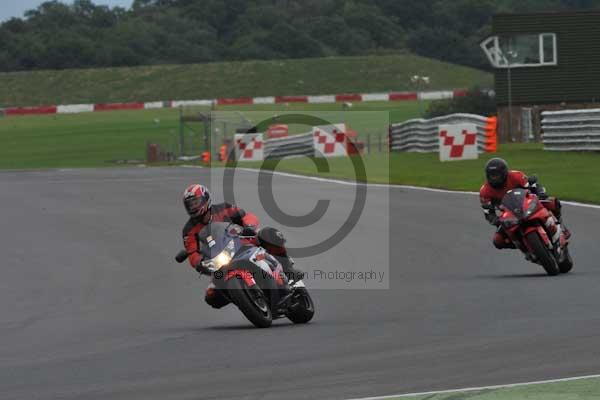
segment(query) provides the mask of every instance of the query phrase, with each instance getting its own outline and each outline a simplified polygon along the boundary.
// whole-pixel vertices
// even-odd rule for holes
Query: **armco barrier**
[[[41,107],[26,107],[6,108],[5,115],[55,114],[121,110],[134,110],[164,108],[176,108],[182,106],[195,106],[230,105],[275,104],[298,103],[316,103],[357,102],[383,101],[437,100],[465,96],[466,90],[448,91],[402,92],[362,94],[352,93],[330,95],[282,96],[227,98],[192,100],[161,101],[124,103],[65,105]]]
[[[401,123],[391,125],[389,141],[390,151],[425,152],[439,152],[439,139],[438,126],[445,124],[472,123],[476,125],[477,129],[478,148],[479,152],[495,152],[497,149],[497,121],[496,117],[485,117],[472,114],[453,114],[431,119],[414,119]]]
[[[542,113],[542,125],[544,150],[557,151],[600,151],[600,109],[589,109],[583,110],[547,111]]]
[[[128,110],[139,110],[144,109],[144,103],[109,103],[105,104],[94,104],[94,111],[107,111]]]
[[[270,139],[265,142],[264,158],[282,158],[292,156],[314,156],[313,134],[310,132],[305,134],[292,136],[284,138]]]
[[[52,114],[56,114],[57,110],[57,106],[40,106],[38,107],[25,107],[7,108],[5,111],[6,116],[14,116],[35,115]]]
[[[60,114],[74,114],[88,112],[93,112],[94,110],[94,104],[78,104],[74,105],[59,105],[57,108],[57,113]]]

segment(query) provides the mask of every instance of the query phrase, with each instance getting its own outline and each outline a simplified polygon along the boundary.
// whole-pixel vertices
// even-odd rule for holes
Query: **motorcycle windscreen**
[[[198,236],[201,246],[202,253],[205,259],[212,259],[221,253],[232,240],[234,241],[236,251],[239,247],[239,234],[241,231],[241,227],[229,222],[213,222],[204,227]]]
[[[523,208],[525,199],[527,195],[527,190],[523,189],[515,189],[507,192],[502,201],[503,206],[514,214],[519,218],[523,218]]]

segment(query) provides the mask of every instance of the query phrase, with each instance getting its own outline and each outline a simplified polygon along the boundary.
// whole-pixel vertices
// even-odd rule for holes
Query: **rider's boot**
[[[516,247],[512,240],[509,238],[501,227],[498,227],[498,228],[495,234],[494,233],[493,242],[494,246],[498,249],[515,249]]]
[[[215,309],[219,309],[229,304],[230,302],[223,294],[219,289],[218,290],[212,282],[206,290],[205,299],[206,303]]]

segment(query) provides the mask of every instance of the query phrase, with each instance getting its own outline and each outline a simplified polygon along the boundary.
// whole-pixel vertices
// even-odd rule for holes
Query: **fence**
[[[557,151],[600,151],[600,109],[589,109],[585,110],[546,111],[542,113],[542,126],[544,150]]]
[[[425,119],[414,119],[401,123],[391,125],[389,143],[390,151],[425,152],[439,152],[439,134],[438,129],[439,125],[449,124],[472,123],[476,125],[477,129],[478,148],[479,152],[495,152],[497,147],[497,119],[494,117],[486,117],[470,114],[453,114],[445,116],[439,117],[427,120]]]

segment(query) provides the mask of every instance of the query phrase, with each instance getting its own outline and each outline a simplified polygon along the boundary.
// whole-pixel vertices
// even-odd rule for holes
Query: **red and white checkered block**
[[[236,134],[234,139],[235,141],[235,150],[236,160],[241,161],[259,161],[263,160],[264,154],[264,148],[263,133],[257,134]]]
[[[477,134],[477,125],[470,123],[464,123],[460,124],[456,124],[440,125],[438,129],[439,135],[439,149],[440,161],[462,160],[478,158]]]
[[[318,126],[312,128],[313,136],[313,140],[315,152],[315,157],[324,157],[347,156],[347,147],[346,128],[345,124],[336,124],[332,125]]]

